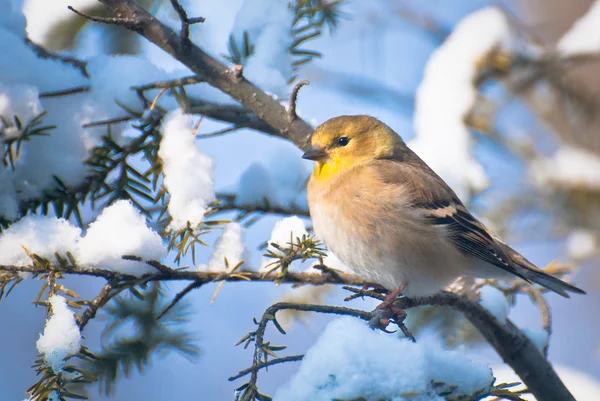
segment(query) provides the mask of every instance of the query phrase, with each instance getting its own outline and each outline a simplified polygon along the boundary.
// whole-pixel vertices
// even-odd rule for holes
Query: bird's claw
[[[390,333],[395,332],[387,330],[388,325],[393,322],[399,325],[404,321],[407,316],[406,312],[402,309],[393,305],[384,308],[380,308],[380,304],[372,313],[372,317],[369,321],[369,326],[373,329],[379,329],[385,332]]]

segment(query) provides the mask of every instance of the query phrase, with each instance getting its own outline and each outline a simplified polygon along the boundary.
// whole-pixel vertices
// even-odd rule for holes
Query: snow
[[[600,1],[595,1],[584,15],[575,22],[572,26],[559,40],[556,46],[556,52],[563,56],[569,56],[578,54],[593,53],[600,51]]]
[[[41,335],[36,344],[37,350],[44,355],[44,360],[52,369],[56,374],[60,374],[65,364],[65,358],[77,354],[81,347],[81,335],[73,313],[68,307],[65,298],[57,295],[53,295],[48,300],[52,309],[52,315],[46,322],[43,334]]]
[[[296,149],[290,149],[286,147],[281,147],[273,150],[273,155],[265,164],[257,162],[250,165],[240,177],[237,191],[236,206],[252,206],[265,207],[265,198],[270,206],[284,208],[298,207],[304,210],[309,210],[306,198],[306,183],[308,179],[309,173],[301,159],[301,153]]]
[[[273,179],[263,165],[259,163],[254,163],[244,171],[240,177],[237,193],[236,201],[236,205],[241,206],[255,206],[264,207],[266,204],[266,198],[270,204],[270,199],[276,192],[276,188],[273,182]]]
[[[225,264],[225,258],[227,259],[230,270],[237,265],[240,261],[244,260],[245,247],[243,240],[243,227],[238,223],[233,222],[226,225],[222,234],[216,243],[208,265],[200,265],[197,270],[212,272],[224,272],[228,270]]]
[[[172,218],[169,228],[175,231],[185,229],[189,221],[192,227],[196,227],[202,223],[209,204],[216,199],[214,187],[214,169],[212,159],[203,153],[197,148],[193,131],[193,122],[192,117],[178,110],[167,114],[161,131],[163,136],[159,149],[159,155],[163,161],[164,183],[170,195],[168,207],[169,213]]]
[[[524,328],[520,330],[536,345],[536,346],[540,352],[544,352],[544,349],[548,348],[549,338],[549,334],[547,330],[541,329],[534,329]]]
[[[166,256],[167,250],[160,236],[148,227],[146,220],[141,214],[129,201],[121,200],[105,208],[88,229],[86,235],[78,243],[76,259],[81,266],[88,267],[99,267],[131,274],[141,274],[149,272],[155,272],[154,268],[142,262],[122,259],[123,255],[134,255],[146,260],[160,260]]]
[[[443,397],[438,395],[442,390],[454,385],[458,386],[451,395],[470,395],[478,391],[490,389],[494,379],[489,368],[472,362],[459,352],[445,350],[432,338],[419,339],[419,343],[413,343],[403,338],[370,329],[365,322],[349,317],[342,317],[330,323],[312,347],[307,352],[296,375],[287,383],[278,389],[273,401],[329,401],[333,399],[356,399],[363,398],[369,401],[383,399],[422,401],[443,401]],[[435,389],[432,382],[445,384]]]
[[[267,249],[277,255],[283,255],[284,253],[272,245],[274,243],[283,248],[290,248],[290,242],[295,243],[297,238],[302,238],[304,235],[308,235],[304,221],[300,218],[296,216],[292,216],[280,220],[276,222],[272,231],[270,239],[268,241],[268,245]]]
[[[480,191],[486,188],[488,180],[482,167],[472,154],[473,140],[464,120],[476,102],[478,92],[474,85],[474,80],[477,74],[477,66],[483,57],[510,38],[509,26],[505,16],[501,10],[495,7],[486,7],[471,13],[462,20],[442,45],[431,56],[425,68],[422,81],[416,93],[416,105],[414,118],[415,138],[407,144],[454,189],[462,200],[467,200],[473,190]]]
[[[75,250],[81,234],[81,229],[74,226],[64,219],[47,216],[38,216],[32,215],[24,218],[14,223],[0,235],[0,264],[22,266],[31,265],[32,261],[27,255],[24,248],[33,253],[52,261],[55,253],[63,254]]]
[[[582,260],[588,258],[598,251],[598,240],[594,232],[584,229],[576,229],[569,234],[566,241],[567,254],[572,258],[578,260]]]
[[[328,267],[332,269],[346,273],[354,274],[354,272],[347,267],[332,251],[328,250],[326,255],[323,259],[323,264]],[[321,263],[317,260],[311,266],[308,270],[310,273],[318,272],[322,273],[322,270],[314,269],[314,266]]]
[[[27,34],[32,41],[43,44],[46,40],[48,34],[55,25],[67,20],[75,18],[72,11],[67,8],[69,5],[78,10],[84,11],[91,6],[95,5],[95,0],[54,0],[50,1],[44,0],[23,0],[23,12],[27,18]]]
[[[563,145],[550,157],[545,157],[532,161],[530,168],[530,175],[535,184],[542,186],[547,185],[555,185],[570,188],[576,188],[581,186],[600,191],[600,158],[595,154],[582,149],[573,147],[568,145]]]
[[[489,286],[485,286],[480,289],[480,299],[479,303],[493,315],[501,324],[505,324],[508,316],[509,310],[509,305],[504,295],[501,291],[494,287]]]
[[[67,252],[71,252],[81,267],[100,267],[132,274],[139,274],[155,271],[151,267],[142,262],[121,259],[125,255],[134,255],[146,260],[160,260],[166,256],[167,251],[160,236],[148,227],[145,218],[129,201],[121,200],[105,208],[88,229],[85,236],[81,237],[81,229],[62,218],[35,215],[27,216],[14,223],[0,234],[0,264],[24,266],[32,264],[24,249],[52,261],[56,252],[63,255]]]
[[[292,61],[289,49],[293,41],[291,29],[294,16],[287,0],[245,0],[236,16],[232,33],[239,48],[242,48],[244,41],[244,32],[248,33],[249,41],[254,47],[254,52],[246,61],[244,67],[244,76],[249,80],[266,91],[274,94],[279,97],[285,97],[287,90],[287,84],[293,75]]]

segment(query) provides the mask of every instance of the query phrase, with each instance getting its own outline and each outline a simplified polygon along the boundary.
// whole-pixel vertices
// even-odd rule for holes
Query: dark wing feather
[[[447,229],[455,246],[463,252],[469,254],[515,275],[527,281],[530,281],[512,266],[508,261],[511,260],[498,245],[482,224],[475,217],[471,215],[457,198],[445,201],[437,201],[432,203],[415,205],[425,212],[425,216],[433,224]]]

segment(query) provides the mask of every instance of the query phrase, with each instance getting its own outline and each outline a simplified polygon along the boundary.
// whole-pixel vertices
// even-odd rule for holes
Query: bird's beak
[[[302,158],[305,159],[316,161],[322,160],[328,158],[328,155],[324,148],[314,146],[309,149],[303,154]]]

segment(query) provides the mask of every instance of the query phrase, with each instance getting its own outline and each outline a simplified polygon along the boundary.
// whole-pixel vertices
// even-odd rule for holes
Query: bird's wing
[[[457,198],[449,200],[442,200],[426,204],[414,204],[423,211],[423,215],[433,224],[442,227],[448,231],[451,239],[456,247],[463,252],[476,257],[486,262],[498,267],[523,279],[529,281],[521,272],[517,270],[511,262],[510,258],[492,237],[483,224],[474,217]]]
[[[462,252],[476,257],[492,265],[496,266],[525,280],[530,281],[515,268],[510,258],[490,234],[484,225],[473,216],[465,207],[451,188],[419,158],[416,163],[402,163],[391,160],[382,160],[372,166],[377,169],[380,176],[386,183],[404,187],[410,195],[413,207],[418,210],[428,222],[448,232],[451,240],[456,248]]]

